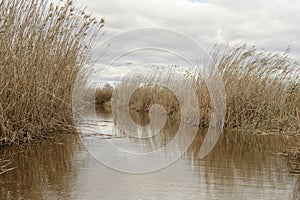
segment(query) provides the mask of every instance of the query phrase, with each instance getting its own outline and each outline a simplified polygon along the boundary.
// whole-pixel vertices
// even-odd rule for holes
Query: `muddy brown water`
[[[126,174],[109,168],[103,165],[91,156],[82,144],[79,137],[73,134],[57,134],[48,139],[28,144],[22,147],[10,147],[2,148],[0,153],[2,159],[12,159],[12,165],[15,169],[0,176],[0,199],[74,199],[131,200],[139,199],[144,200],[171,200],[178,199],[182,200],[197,199],[257,199],[299,199],[300,180],[296,174],[289,173],[289,169],[285,158],[275,153],[281,150],[286,144],[285,139],[279,136],[246,134],[238,132],[228,132],[224,133],[211,153],[203,159],[199,159],[198,154],[203,138],[202,130],[199,130],[197,137],[186,153],[176,162],[172,165],[159,171],[145,174]],[[108,128],[113,124],[111,114],[102,114],[101,118]],[[172,135],[174,124],[170,121],[161,132],[165,135]],[[135,119],[139,123],[143,123],[149,119],[142,117]]]

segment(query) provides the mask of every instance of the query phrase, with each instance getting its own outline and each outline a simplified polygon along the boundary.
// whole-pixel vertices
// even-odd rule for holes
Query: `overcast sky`
[[[213,44],[227,41],[231,44],[242,43],[246,43],[250,45],[255,45],[260,49],[265,49],[269,51],[284,51],[289,45],[291,48],[291,53],[297,61],[300,61],[300,0],[77,0],[76,6],[87,6],[87,10],[91,12],[94,16],[105,17],[107,23],[105,29],[106,33],[106,37],[126,31],[139,28],[151,27],[171,29],[185,34],[193,38],[200,44],[209,49]]]

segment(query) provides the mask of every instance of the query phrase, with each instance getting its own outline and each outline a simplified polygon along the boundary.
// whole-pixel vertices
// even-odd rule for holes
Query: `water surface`
[[[103,165],[91,156],[82,144],[78,136],[70,134],[58,134],[49,139],[28,144],[22,147],[10,147],[1,149],[2,158],[11,159],[16,169],[0,176],[0,199],[80,199],[127,200],[139,199],[144,200],[162,200],[217,199],[299,199],[300,181],[296,175],[290,173],[285,159],[275,153],[284,147],[284,140],[276,136],[247,134],[236,132],[224,133],[214,149],[205,159],[199,159],[199,150],[204,137],[203,130],[200,130],[194,142],[185,154],[174,164],[157,172],[142,174],[128,174],[114,170]],[[173,136],[173,132],[177,125],[169,121],[163,131],[164,137],[160,137],[160,141],[155,139],[155,145],[163,145]],[[101,116],[103,128],[107,132],[102,139],[111,140],[109,132],[113,124],[111,116],[107,114]],[[142,124],[147,123],[148,117],[135,117],[136,122]]]

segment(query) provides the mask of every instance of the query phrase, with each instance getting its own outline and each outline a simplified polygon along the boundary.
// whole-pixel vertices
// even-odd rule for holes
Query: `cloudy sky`
[[[91,12],[94,16],[105,17],[107,23],[105,29],[106,32],[105,37],[109,37],[115,34],[134,29],[148,27],[165,28],[180,32],[194,39],[205,48],[209,49],[213,44],[228,41],[231,45],[245,43],[251,45],[255,45],[260,49],[264,49],[270,51],[283,51],[290,45],[292,57],[300,62],[300,0],[113,0],[109,1],[105,0],[76,0],[76,6],[87,6],[87,10]]]

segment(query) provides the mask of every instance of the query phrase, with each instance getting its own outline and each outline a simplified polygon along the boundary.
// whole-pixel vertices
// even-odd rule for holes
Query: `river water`
[[[235,132],[225,132],[221,137],[212,152],[202,160],[198,155],[203,136],[201,129],[191,146],[179,160],[170,166],[156,172],[141,174],[131,174],[120,172],[105,166],[95,159],[86,149],[77,135],[71,134],[56,134],[47,139],[27,144],[21,147],[8,147],[1,149],[2,159],[10,159],[12,162],[11,166],[17,168],[0,176],[0,199],[90,199],[113,200],[156,200],[231,199],[253,199],[257,200],[264,199],[299,199],[300,182],[298,175],[290,173],[286,159],[276,153],[284,148],[285,142],[284,138],[278,136],[258,135]],[[101,114],[101,120],[108,133],[103,135],[103,140],[111,140],[109,131],[113,124],[111,114]],[[172,135],[172,131],[176,124],[168,123],[162,132],[166,135]],[[148,121],[144,117],[142,121]]]

